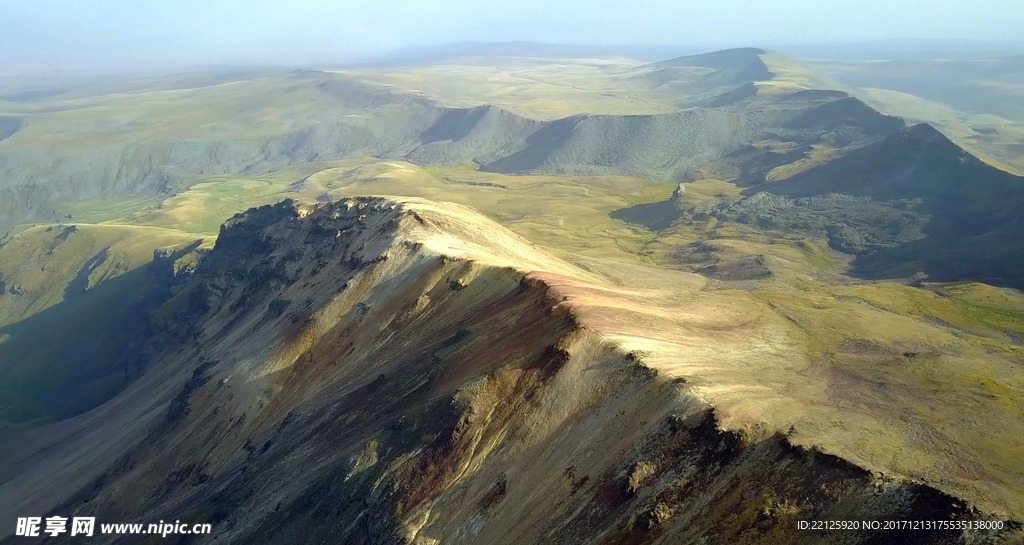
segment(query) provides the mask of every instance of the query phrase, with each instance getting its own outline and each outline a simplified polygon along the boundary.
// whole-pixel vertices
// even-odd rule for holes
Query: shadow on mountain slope
[[[572,116],[543,124],[537,131],[529,135],[526,139],[526,146],[521,150],[508,156],[488,164],[481,166],[481,170],[487,172],[507,173],[528,172],[539,168],[548,160],[553,152],[563,147],[568,142],[579,123],[587,118],[584,116]]]
[[[737,48],[709,53],[680,57],[643,66],[636,71],[648,71],[644,76],[645,80],[655,87],[670,85],[680,86],[691,92],[698,92],[743,85],[749,82],[769,80],[774,76],[760,56],[767,52],[754,48]],[[702,69],[711,71],[695,78],[693,73]]]
[[[873,226],[881,230],[875,243],[863,243],[866,231],[859,229],[842,213],[836,214],[825,228],[832,247],[857,254],[852,273],[868,278],[898,277],[921,272],[934,281],[973,279],[995,284],[1019,287],[1024,286],[1024,218],[1020,212],[1024,204],[1024,179],[987,165],[954,144],[930,125],[920,124],[897,132],[883,141],[852,152],[848,155],[780,182],[766,184],[747,190],[748,195],[761,191],[803,203],[821,199],[836,201],[836,195],[847,196],[861,208],[863,220],[880,220]]]
[[[769,181],[767,173],[804,155],[801,150],[772,154],[749,146],[728,156],[745,197],[686,207],[682,199],[685,183],[667,201],[644,204],[612,212],[613,217],[660,231],[683,219],[713,218],[738,222],[779,233],[803,233],[826,239],[833,249],[855,256],[850,274],[867,279],[900,278],[926,278],[933,281],[977,280],[1001,286],[1024,287],[1024,221],[1020,212],[1024,204],[1024,179],[987,165],[957,146],[929,125],[922,124],[898,130],[885,139],[854,150],[838,158],[778,181]]]
[[[723,430],[717,415],[683,380],[660,372],[586,324],[565,282],[580,272],[479,216],[457,207],[364,198],[302,209],[287,203],[253,209],[230,220],[186,288],[203,304],[192,321],[191,347],[167,352],[143,379],[77,424],[70,438],[21,461],[27,474],[45,475],[50,488],[41,492],[22,474],[0,484],[0,494],[19,510],[101,515],[116,520],[211,520],[217,543],[299,542],[396,543],[438,542],[527,543],[652,543],[666,542],[803,543],[807,538],[794,524],[804,519],[971,520],[981,516],[965,502],[925,485],[882,477],[831,454],[793,445],[785,435],[758,427]],[[932,543],[953,541],[960,532],[872,532],[849,534],[850,543]],[[83,481],[77,487],[55,478],[49,468],[74,452],[75,463],[57,466],[57,473]],[[511,260],[550,267],[541,271],[523,272]]]
[[[22,122],[20,118],[5,116],[0,116],[0,141],[1,141],[14,135],[22,127]]]
[[[150,314],[171,297],[172,287],[182,282],[187,276],[174,273],[175,261],[197,249],[198,242],[173,252],[157,253],[149,263],[88,288],[88,279],[93,269],[108,256],[105,248],[87,262],[65,290],[63,301],[19,321],[0,327],[0,371],[4,377],[0,391],[0,419],[18,421],[49,417],[61,419],[77,415],[101,404],[114,396],[143,372],[148,358],[147,339],[154,337]],[[10,291],[0,297],[18,297]]]

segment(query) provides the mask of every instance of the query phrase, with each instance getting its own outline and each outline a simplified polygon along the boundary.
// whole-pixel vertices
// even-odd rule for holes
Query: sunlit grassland
[[[157,90],[133,93],[115,93],[42,102],[4,103],[2,113],[28,116],[31,121],[22,128],[17,137],[0,142],[0,149],[15,149],[26,146],[46,148],[55,154],[68,154],[125,142],[171,142],[185,137],[198,140],[248,138],[275,135],[309,126],[332,116],[347,114],[338,110],[336,101],[313,85],[298,85],[283,75],[268,75],[260,78],[192,89]]]
[[[674,110],[673,99],[650,91],[648,87],[628,76],[628,70],[641,65],[638,61],[606,59],[574,59],[556,60],[508,59],[477,64],[468,61],[460,64],[411,67],[389,70],[346,70],[340,73],[356,76],[360,79],[407,90],[415,90],[436,98],[449,105],[462,107],[491,104],[528,117],[552,119],[580,113],[609,114],[667,113]]]
[[[25,296],[0,298],[0,326],[37,313],[64,300],[66,288],[79,276],[82,289],[87,289],[145,265],[152,260],[155,249],[179,247],[197,241],[198,235],[173,229],[135,225],[57,224],[59,225],[30,227],[14,236],[0,248],[0,276],[9,287],[25,291]],[[102,254],[106,257],[92,268],[84,268],[85,264]]]
[[[46,414],[74,414],[109,398],[124,385],[124,373],[110,371],[110,364],[123,356],[126,329],[142,327],[144,316],[138,315],[148,294],[153,293],[159,274],[148,269],[156,249],[180,250],[198,243],[195,235],[157,227],[130,225],[67,224],[31,227],[15,235],[0,248],[0,275],[8,292],[0,298],[0,421],[25,419]],[[53,388],[67,388],[63,395]]]

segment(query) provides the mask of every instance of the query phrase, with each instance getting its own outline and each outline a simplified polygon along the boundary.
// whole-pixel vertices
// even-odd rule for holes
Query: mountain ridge
[[[228,544],[324,542],[424,545],[480,543],[650,544],[693,543],[1008,543],[1024,535],[1022,460],[1011,437],[1022,436],[1024,294],[1011,287],[1023,277],[1022,181],[958,147],[965,141],[875,110],[892,95],[859,94],[774,51],[741,48],[646,63],[626,58],[475,58],[449,63],[291,71],[211,72],[100,83],[0,103],[0,210],[0,503],[0,543],[13,543],[14,516],[90,516],[101,523],[175,521],[213,524],[206,541]],[[805,531],[797,523],[811,520],[1000,522],[1002,529]],[[1009,142],[1008,135],[982,124],[977,135]],[[97,542],[118,543],[126,537],[105,534]]]
[[[918,124],[897,130],[882,139],[815,166],[778,179],[771,178],[777,164],[765,160],[766,154],[754,153],[737,159],[741,174],[736,183],[743,188],[740,200],[702,205],[688,210],[681,201],[686,182],[666,201],[645,204],[614,212],[617,217],[658,230],[668,229],[677,221],[711,216],[778,232],[803,232],[824,237],[832,248],[855,257],[852,274],[872,279],[909,277],[920,274],[932,281],[956,281],[970,278],[1004,286],[1020,287],[1024,271],[1015,256],[1022,250],[1016,235],[1022,228],[1017,211],[1024,203],[1024,179],[980,161],[930,125]]]
[[[355,76],[307,70],[193,89],[151,92],[163,104],[208,107],[226,100],[228,105],[241,100],[264,104],[267,96],[303,97],[303,102],[318,106],[274,125],[276,100],[227,123],[189,116],[158,133],[117,131],[113,113],[100,117],[98,129],[86,135],[75,133],[75,122],[57,123],[64,116],[93,115],[111,107],[98,98],[59,103],[57,112],[23,114],[11,135],[0,143],[0,225],[53,221],[74,212],[75,202],[104,196],[145,197],[178,193],[201,177],[240,172],[258,174],[289,166],[363,156],[406,159],[425,165],[475,164],[502,173],[592,174],[607,173],[642,176],[674,182],[678,174],[761,138],[769,138],[781,128],[803,141],[819,137],[811,131],[867,132],[847,137],[857,141],[882,134],[870,124],[885,124],[885,117],[864,105],[855,115],[837,110],[832,124],[826,127],[800,126],[796,110],[821,108],[820,103],[841,100],[842,96],[801,92],[761,96],[745,66],[751,62],[766,66],[755,50],[737,50],[682,58],[687,62],[722,66],[710,80],[694,83],[704,90],[698,103],[706,107],[647,116],[580,113],[547,121],[529,118],[486,103],[469,107],[451,106],[422,92],[359,79]],[[35,143],[41,124],[58,123],[51,130],[66,144],[54,154]],[[621,148],[607,134],[634,134],[647,142],[643,149]],[[151,103],[143,93],[121,97],[140,111]],[[560,130],[579,121],[580,132]],[[717,118],[712,127],[706,127],[709,117]]]
[[[599,279],[544,252],[464,207],[415,199],[358,198],[325,205],[278,204],[249,210],[226,223],[214,249],[202,260],[188,284],[163,312],[165,357],[115,399],[87,414],[35,431],[15,448],[25,454],[3,474],[0,497],[18,510],[60,511],[134,520],[201,518],[214,521],[221,540],[236,542],[328,535],[357,541],[412,542],[507,539],[532,542],[552,534],[562,543],[591,542],[597,531],[648,542],[667,536],[717,535],[741,544],[749,528],[796,538],[795,516],[981,518],[965,503],[908,479],[883,477],[813,448],[796,446],[779,431],[741,425],[735,407],[715,412],[692,385],[651,355],[630,347],[601,309],[638,290],[602,286]],[[780,495],[766,503],[768,518],[739,508],[745,496]],[[896,532],[883,535],[910,541],[934,539],[934,534]],[[736,505],[739,515],[705,512],[704,504]],[[94,435],[73,432],[86,428],[106,438],[102,449],[85,449]],[[184,339],[195,345],[183,351],[175,346]],[[66,455],[88,453],[69,465]],[[536,490],[545,489],[547,500],[536,501]],[[528,512],[535,524],[521,525]]]

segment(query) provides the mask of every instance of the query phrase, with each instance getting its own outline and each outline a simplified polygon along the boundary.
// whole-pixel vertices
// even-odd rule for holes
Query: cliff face
[[[658,354],[628,351],[615,319],[629,319],[625,296],[595,276],[551,256],[468,208],[413,199],[360,198],[311,208],[285,203],[251,210],[230,220],[185,287],[156,314],[164,333],[152,342],[158,356],[143,377],[105,405],[72,419],[39,428],[18,444],[0,498],[10,517],[33,513],[94,516],[102,522],[174,520],[212,521],[218,543],[698,543],[873,542],[954,543],[962,534],[937,532],[816,534],[795,529],[798,519],[966,519],[982,516],[955,498],[921,484],[879,476],[838,457],[795,445],[774,425],[737,426],[724,431],[716,410]],[[0,523],[8,533],[15,523],[5,518]]]

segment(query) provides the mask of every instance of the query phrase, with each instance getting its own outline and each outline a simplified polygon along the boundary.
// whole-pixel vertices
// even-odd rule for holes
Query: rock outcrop
[[[144,376],[103,406],[69,420],[39,428],[19,443],[0,481],[0,503],[11,507],[4,516],[34,513],[95,516],[101,521],[211,521],[218,543],[308,542],[421,544],[524,543],[835,542],[836,536],[797,531],[796,521],[818,519],[971,519],[983,516],[958,499],[923,484],[880,475],[814,448],[796,445],[775,426],[725,427],[715,408],[658,356],[631,350],[591,306],[629,311],[631,294],[554,257],[467,208],[412,199],[359,198],[326,205],[300,206],[290,202],[250,210],[225,223],[216,245],[160,313],[151,348],[158,356]],[[849,532],[837,536],[841,542],[956,543],[964,532]],[[0,527],[9,533],[15,522],[4,518]],[[970,539],[986,540],[992,535],[973,531]]]

